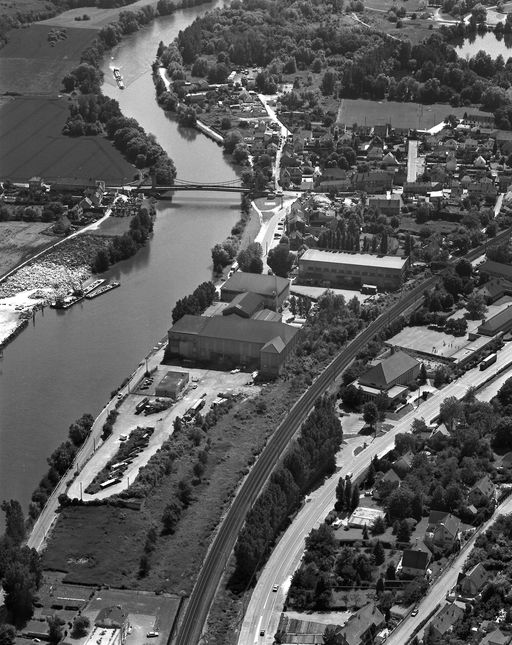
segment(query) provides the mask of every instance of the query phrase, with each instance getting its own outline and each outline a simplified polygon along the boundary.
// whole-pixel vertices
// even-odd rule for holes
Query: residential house
[[[385,156],[383,158],[381,162],[381,166],[384,167],[393,166],[397,166],[399,165],[397,160],[395,156],[392,152],[387,152]]]
[[[389,216],[397,216],[400,214],[402,206],[402,199],[400,195],[396,194],[392,194],[389,196],[369,196],[369,207],[377,211],[379,211],[383,214]]]
[[[353,181],[353,185],[356,190],[362,190],[371,193],[382,193],[391,190],[393,183],[393,174],[384,170],[372,170],[365,172],[359,172],[354,175]]]
[[[499,629],[495,629],[495,630],[486,635],[480,642],[479,645],[510,645],[512,638],[512,634],[503,632]]]
[[[382,146],[372,145],[368,148],[367,153],[367,157],[368,161],[380,161],[384,158],[384,154]]]
[[[403,188],[403,193],[407,195],[426,195],[431,192],[441,190],[442,188],[442,183],[438,182],[423,182],[416,181],[412,182],[405,182]]]
[[[480,593],[490,577],[490,573],[485,568],[481,562],[479,562],[471,569],[466,573],[459,574],[457,585],[459,587],[461,595],[468,598],[473,597]]]
[[[483,177],[475,181],[471,181],[467,187],[469,194],[476,194],[482,196],[495,198],[497,195],[497,190],[496,186],[494,182],[491,178],[487,177]]]
[[[396,351],[369,370],[359,378],[358,383],[365,392],[365,388],[372,388],[380,393],[385,391],[391,398],[392,394],[391,390],[395,386],[405,386],[415,380],[419,374],[421,363],[408,354],[402,351]]]
[[[431,551],[424,545],[421,543],[415,548],[403,550],[401,559],[397,567],[397,572],[408,577],[424,577],[426,573],[432,557]]]
[[[344,626],[339,630],[340,641],[340,645],[370,645],[375,641],[375,637],[378,632],[385,624],[385,618],[374,603],[369,603],[360,609],[350,617]]]
[[[454,625],[463,618],[465,612],[464,605],[455,601],[452,603],[446,603],[433,619],[430,623],[434,636],[441,638],[453,631]]]
[[[379,137],[383,140],[385,140],[388,136],[390,129],[390,124],[378,124],[373,126],[373,135]]]
[[[403,478],[412,469],[412,465],[414,457],[414,454],[410,451],[409,451],[397,459],[392,465],[393,470]]]
[[[481,504],[491,502],[495,500],[496,493],[494,484],[491,480],[488,475],[486,475],[476,482],[469,492],[468,498],[471,504],[478,506],[483,505]]]
[[[480,155],[478,156],[477,156],[473,163],[474,167],[477,168],[481,169],[486,168],[487,164],[486,160]]]
[[[447,428],[445,424],[443,423],[432,431],[429,439],[436,441],[445,441],[449,440],[451,435]]]
[[[460,519],[450,513],[442,511],[431,511],[429,517],[428,523],[424,539],[425,544],[430,548],[438,549],[444,552],[451,551],[455,545],[460,535],[460,527],[461,523]]]
[[[390,469],[381,477],[375,483],[372,496],[375,500],[379,501],[383,499],[389,494],[389,491],[400,486],[401,482],[400,476],[392,469]]]
[[[494,127],[495,121],[493,114],[481,114],[471,113],[466,115],[464,120],[467,124],[471,126],[477,126]]]

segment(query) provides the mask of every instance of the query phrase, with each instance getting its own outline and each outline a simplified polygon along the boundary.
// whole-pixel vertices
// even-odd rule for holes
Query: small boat
[[[59,309],[67,309],[79,302],[85,297],[82,293],[81,295],[61,297],[58,297],[55,301],[50,304],[50,308]]]
[[[120,282],[114,281],[104,285],[92,292],[86,294],[85,297],[88,299],[92,299],[120,286]]]

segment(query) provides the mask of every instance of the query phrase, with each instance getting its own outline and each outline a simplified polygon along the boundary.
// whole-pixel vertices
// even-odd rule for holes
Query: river
[[[239,216],[239,194],[203,193],[178,193],[172,203],[162,202],[158,205],[153,239],[135,257],[112,268],[105,276],[121,280],[122,287],[94,300],[84,302],[64,312],[47,309],[6,349],[0,363],[0,499],[18,499],[26,510],[32,492],[47,469],[46,458],[67,435],[69,425],[85,411],[96,415],[108,399],[111,391],[129,374],[165,334],[170,324],[170,312],[176,300],[189,293],[201,282],[211,278],[211,246],[224,239]],[[220,147],[195,131],[183,130],[157,106],[150,69],[159,41],[170,42],[199,15],[224,2],[219,2],[180,11],[173,15],[159,19],[143,30],[127,38],[111,53],[124,76],[126,89],[121,92],[114,83],[107,59],[104,64],[105,78],[104,93],[119,100],[123,114],[138,120],[147,131],[151,132],[174,160],[180,178],[208,182],[232,180],[236,174],[224,159]]]
[[[455,48],[459,57],[468,59],[474,56],[481,50],[490,55],[494,59],[501,54],[505,62],[512,54],[512,37],[509,35],[497,38],[494,32],[490,31],[482,35],[476,34],[464,39],[463,43]]]

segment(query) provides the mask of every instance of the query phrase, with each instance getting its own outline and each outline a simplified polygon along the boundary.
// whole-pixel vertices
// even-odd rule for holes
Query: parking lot
[[[159,365],[151,373],[152,380],[148,382],[144,375],[123,398],[118,408],[119,415],[113,427],[113,434],[99,446],[90,459],[84,464],[79,464],[81,470],[68,488],[68,497],[88,501],[107,498],[124,490],[134,481],[139,471],[157,451],[165,440],[172,434],[174,421],[178,416],[183,418],[193,402],[202,397],[205,402],[200,414],[206,414],[219,394],[244,394],[251,397],[259,392],[259,387],[252,384],[252,373],[233,370],[234,373],[207,369],[183,367],[182,365]],[[120,445],[136,427],[154,428],[146,448],[133,458],[132,462],[120,477],[120,481],[100,491],[90,495],[85,492],[88,486],[96,476],[116,454]],[[156,401],[155,388],[169,370],[184,371],[189,373],[189,383],[181,398],[174,403],[170,398],[166,400],[172,403],[169,408],[154,414],[147,415],[137,410],[137,406],[146,398],[150,401]]]

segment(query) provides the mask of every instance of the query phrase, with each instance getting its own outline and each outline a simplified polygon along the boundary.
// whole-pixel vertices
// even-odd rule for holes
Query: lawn
[[[469,108],[465,107],[455,108],[447,104],[440,104],[424,105],[417,103],[404,103],[389,101],[376,101],[361,99],[342,99],[338,113],[338,122],[351,126],[355,123],[362,125],[374,125],[390,123],[393,127],[401,127],[423,129],[429,129],[443,121],[447,115],[452,114],[462,117],[465,112],[480,113],[476,108]]]
[[[17,221],[0,222],[0,276],[34,253],[55,242],[56,238],[42,234],[49,227],[49,223],[37,223]]]
[[[62,135],[61,131],[69,113],[69,102],[64,98],[18,97],[1,100],[0,105],[0,178],[16,181],[25,181],[36,174],[49,181],[61,178],[86,178],[102,179],[109,183],[116,183],[132,180],[136,172],[134,167],[125,160],[106,138],[99,136],[73,138]]]
[[[8,43],[0,50],[0,91],[4,93],[9,91],[24,94],[53,94],[62,90],[62,78],[80,62],[81,53],[93,40],[96,34],[95,30],[75,28],[61,29],[40,24],[33,24],[25,28],[10,30]],[[50,38],[58,32],[63,36],[51,43]]]

